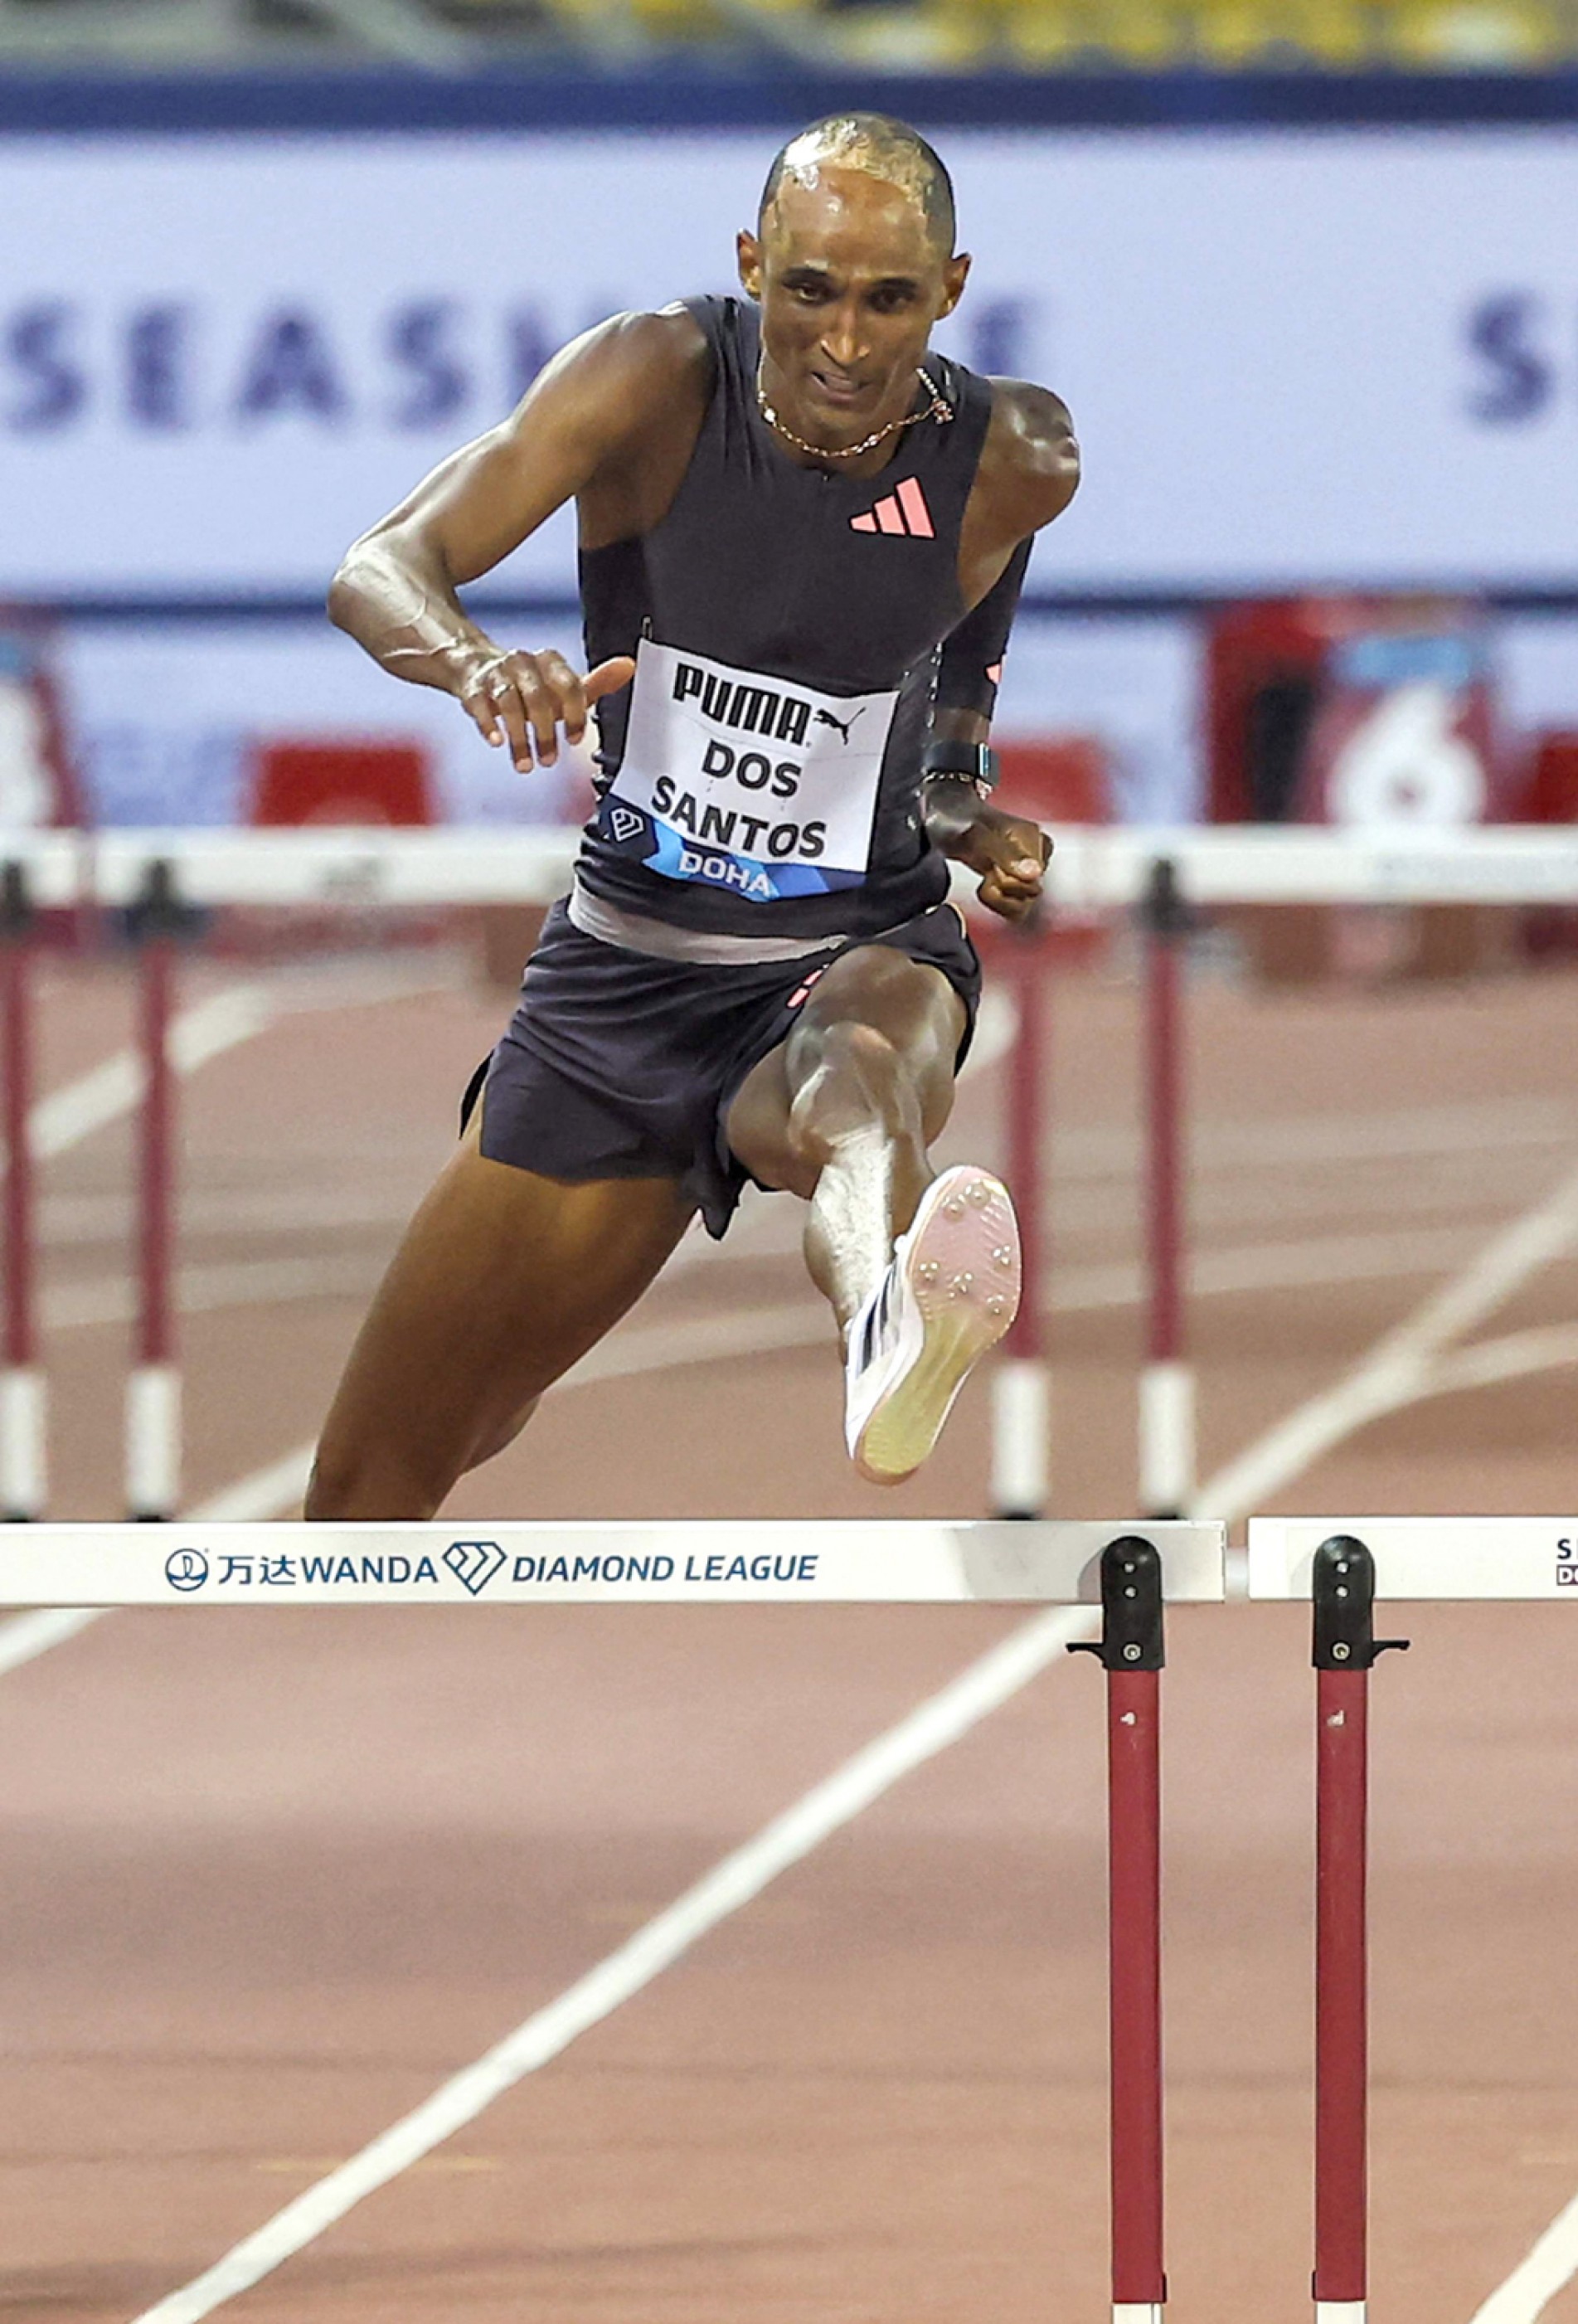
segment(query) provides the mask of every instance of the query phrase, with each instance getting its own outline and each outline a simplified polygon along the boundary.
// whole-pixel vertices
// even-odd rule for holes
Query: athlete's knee
[[[913,1075],[904,1053],[883,1030],[858,1019],[839,1020],[818,1028],[814,1058],[795,1093],[789,1117],[788,1133],[791,1148],[803,1160],[822,1162],[844,1139],[871,1127],[896,1136],[913,1130],[919,1117]]]
[[[381,1521],[425,1520],[435,1516],[454,1479],[450,1474],[427,1474],[414,1447],[364,1447],[326,1436],[315,1455],[305,1498],[303,1514],[307,1521]]]
[[[482,1466],[505,1450],[520,1434],[535,1413],[541,1399],[539,1394],[534,1394],[520,1406],[497,1423],[491,1425],[483,1430],[465,1462],[467,1471]]]

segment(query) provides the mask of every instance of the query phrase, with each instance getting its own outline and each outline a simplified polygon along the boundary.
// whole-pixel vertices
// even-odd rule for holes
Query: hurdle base
[[[992,1375],[992,1432],[991,1485],[993,1514],[1001,1520],[1036,1520],[1045,1515],[1049,1496],[1050,1371],[1041,1359],[1005,1356],[998,1360]]]
[[[0,1371],[0,1499],[7,1522],[28,1522],[42,1518],[46,1499],[46,1389],[43,1373],[35,1365],[9,1365]]]
[[[1139,1396],[1140,1493],[1146,1517],[1155,1519],[1179,1513],[1189,1504],[1195,1483],[1197,1421],[1195,1377],[1192,1366],[1176,1359],[1149,1362],[1141,1377]]]
[[[1164,2309],[1161,2303],[1115,2303],[1112,2311],[1113,2324],[1164,2324]]]
[[[173,1517],[179,1502],[181,1438],[181,1384],[179,1371],[170,1362],[141,1363],[128,1378],[125,1407],[125,1496],[128,1518],[133,1522],[155,1522]]]
[[[1332,2302],[1317,2301],[1315,2311],[1316,2324],[1367,2324],[1367,2301]]]

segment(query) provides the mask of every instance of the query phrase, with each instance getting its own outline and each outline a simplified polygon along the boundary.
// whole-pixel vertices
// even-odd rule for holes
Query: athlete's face
[[[741,282],[761,306],[766,395],[790,428],[813,443],[838,448],[858,441],[909,410],[931,329],[959,303],[970,261],[940,251],[921,202],[910,192],[862,171],[821,166],[810,179],[785,178],[759,236],[743,232],[738,239]]]

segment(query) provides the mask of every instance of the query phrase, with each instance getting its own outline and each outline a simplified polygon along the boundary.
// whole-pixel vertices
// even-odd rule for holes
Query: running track
[[[1100,1719],[1094,1673],[998,1612],[636,1609],[106,1618],[68,1637],[0,1632],[0,1729],[7,1780],[0,1840],[0,2314],[49,2324],[197,2315],[171,2297],[523,2024],[551,2052],[560,1999],[739,1848],[760,1892],[706,1930],[706,1890],[648,1983],[615,1967],[605,2016],[217,2313],[285,2319],[1071,2319],[1104,2313]],[[1446,993],[1269,1000],[1206,976],[1194,997],[1196,1332],[1214,1507],[1556,1510],[1571,1501],[1572,1367],[1578,1355],[1578,1099],[1571,1086],[1573,982],[1559,975]],[[1537,2280],[1525,2256],[1578,2189],[1571,1703],[1578,1643],[1540,1609],[1415,1612],[1416,1653],[1377,1678],[1375,2314],[1388,2324],[1578,2324],[1561,2247]],[[390,1238],[448,1144],[451,1095],[500,1016],[448,953],[417,949],[276,973],[228,963],[188,973],[185,1269],[193,1504],[279,1509]],[[1175,1617],[1168,1686],[1173,2313],[1182,2324],[1264,2324],[1307,2316],[1308,1676],[1298,1615],[1247,1609]],[[842,1463],[829,1336],[794,1258],[792,1205],[758,1204],[720,1254],[700,1241],[510,1455],[455,1495],[454,1515],[969,1514],[985,1506],[983,1405],[967,1398],[924,1478],[876,1503]],[[1057,1005],[1053,1203],[1059,1507],[1114,1516],[1132,1504],[1136,1267],[1132,991],[1115,972],[1068,977]],[[126,1289],[126,996],[100,971],[54,970],[44,1006],[46,1189],[59,1515],[113,1515]],[[1001,1091],[991,1025],[950,1145],[991,1159]],[[773,1842],[773,1820],[896,1725],[899,1739]],[[973,1688],[903,1725],[1001,1640],[1019,1639]]]

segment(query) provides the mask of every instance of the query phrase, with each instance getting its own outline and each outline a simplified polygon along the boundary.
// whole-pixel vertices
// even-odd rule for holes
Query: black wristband
[[[998,777],[998,762],[995,752],[987,744],[971,744],[954,740],[934,740],[927,744],[922,753],[922,769],[923,781],[940,777],[971,781],[984,797],[995,788]]]

